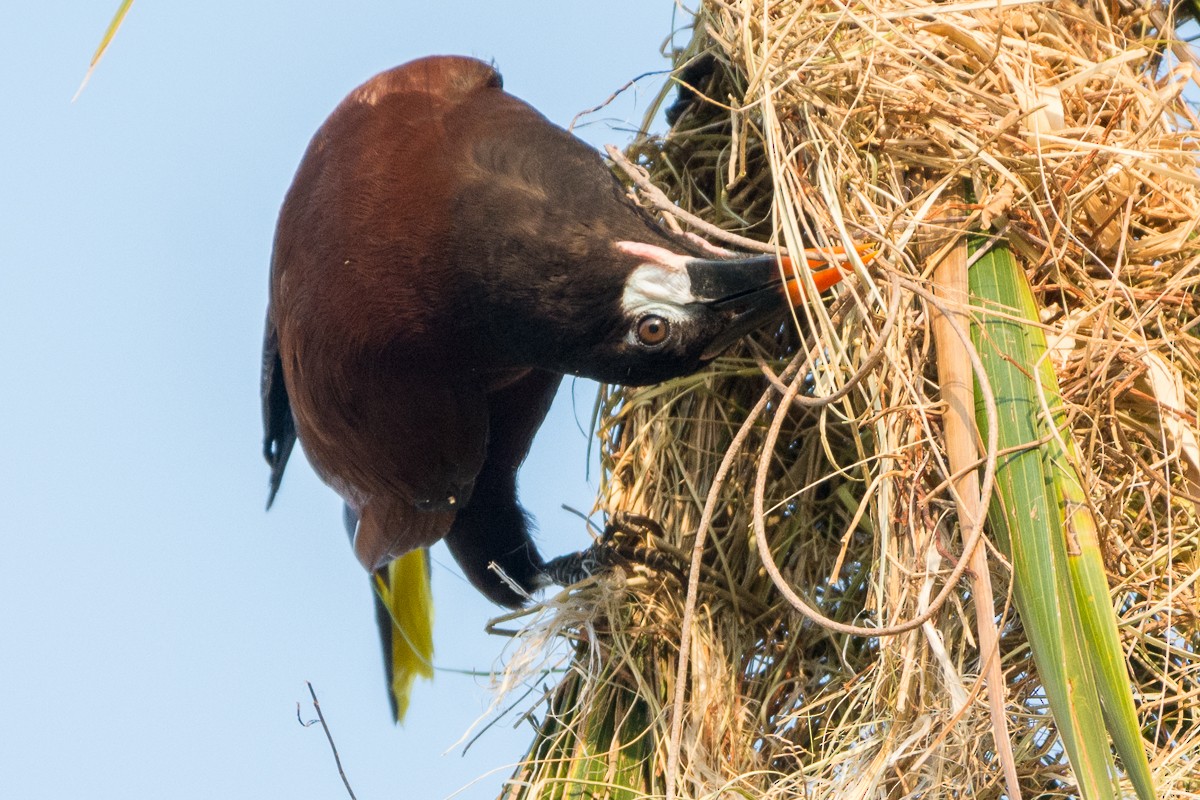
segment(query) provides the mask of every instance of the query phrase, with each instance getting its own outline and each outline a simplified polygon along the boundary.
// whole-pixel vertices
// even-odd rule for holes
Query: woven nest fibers
[[[809,299],[787,326],[760,332],[701,374],[656,387],[604,390],[600,414],[604,482],[598,510],[645,515],[634,534],[656,558],[638,558],[544,603],[523,621],[506,681],[528,682],[552,640],[572,643],[564,675],[531,713],[541,732],[505,797],[1010,797],[1013,778],[1027,796],[1074,795],[1075,779],[1014,601],[1012,564],[992,527],[964,523],[960,478],[947,445],[950,422],[935,322],[949,306],[935,273],[970,231],[969,260],[1001,245],[1028,278],[1062,403],[1054,412],[1095,527],[1145,746],[1160,798],[1200,793],[1200,638],[1195,587],[1200,574],[1200,457],[1196,417],[1200,395],[1200,198],[1195,115],[1187,102],[1199,73],[1166,8],[1065,0],[928,4],[898,0],[860,2],[703,2],[676,75],[685,92],[667,136],[636,142],[629,159],[671,203],[631,188],[673,224],[693,214],[725,230],[788,250],[873,243],[877,256],[853,259],[854,274],[824,298]],[[1000,713],[1009,747],[1000,747],[984,679],[996,649]],[[979,434],[972,473],[985,484],[1002,459]],[[962,381],[980,378],[970,335],[958,327]],[[889,636],[862,635],[852,627],[886,628],[908,622],[910,630]],[[966,559],[974,530],[982,530],[981,563]],[[814,613],[787,599],[782,582]],[[981,309],[958,309],[973,322]]]

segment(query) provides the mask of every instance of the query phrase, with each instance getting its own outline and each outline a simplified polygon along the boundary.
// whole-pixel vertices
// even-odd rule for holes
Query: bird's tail
[[[433,677],[432,657],[433,653],[432,622],[433,610],[428,549],[419,548],[377,570],[372,576],[376,599],[376,613],[381,637],[389,697],[395,721],[402,722],[408,706],[412,684],[418,675],[428,679]]]

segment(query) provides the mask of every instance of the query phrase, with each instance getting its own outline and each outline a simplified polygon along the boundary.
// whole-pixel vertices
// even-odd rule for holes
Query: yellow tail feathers
[[[433,677],[432,602],[428,550],[421,548],[407,554],[375,572],[372,578],[376,596],[376,613],[382,642],[390,703],[395,721],[402,722],[408,706],[412,684],[418,675],[429,679]]]

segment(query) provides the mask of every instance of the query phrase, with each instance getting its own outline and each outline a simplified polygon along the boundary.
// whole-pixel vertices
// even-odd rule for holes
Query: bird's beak
[[[713,358],[744,335],[781,316],[789,304],[798,305],[806,292],[796,272],[793,260],[785,256],[767,255],[741,259],[723,260],[691,259],[685,264],[691,281],[691,291],[698,301],[720,312],[726,319],[727,325],[703,353],[704,361]],[[848,259],[839,247],[831,251],[805,251],[805,260],[818,292],[822,292],[839,282],[845,274],[839,264],[849,268]]]

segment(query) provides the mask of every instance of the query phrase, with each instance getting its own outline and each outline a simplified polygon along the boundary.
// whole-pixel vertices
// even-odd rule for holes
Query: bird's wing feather
[[[261,392],[264,429],[263,454],[271,469],[269,494],[267,504],[269,509],[279,489],[286,465],[296,440],[296,429],[285,384],[276,328],[268,313],[263,345]]]

